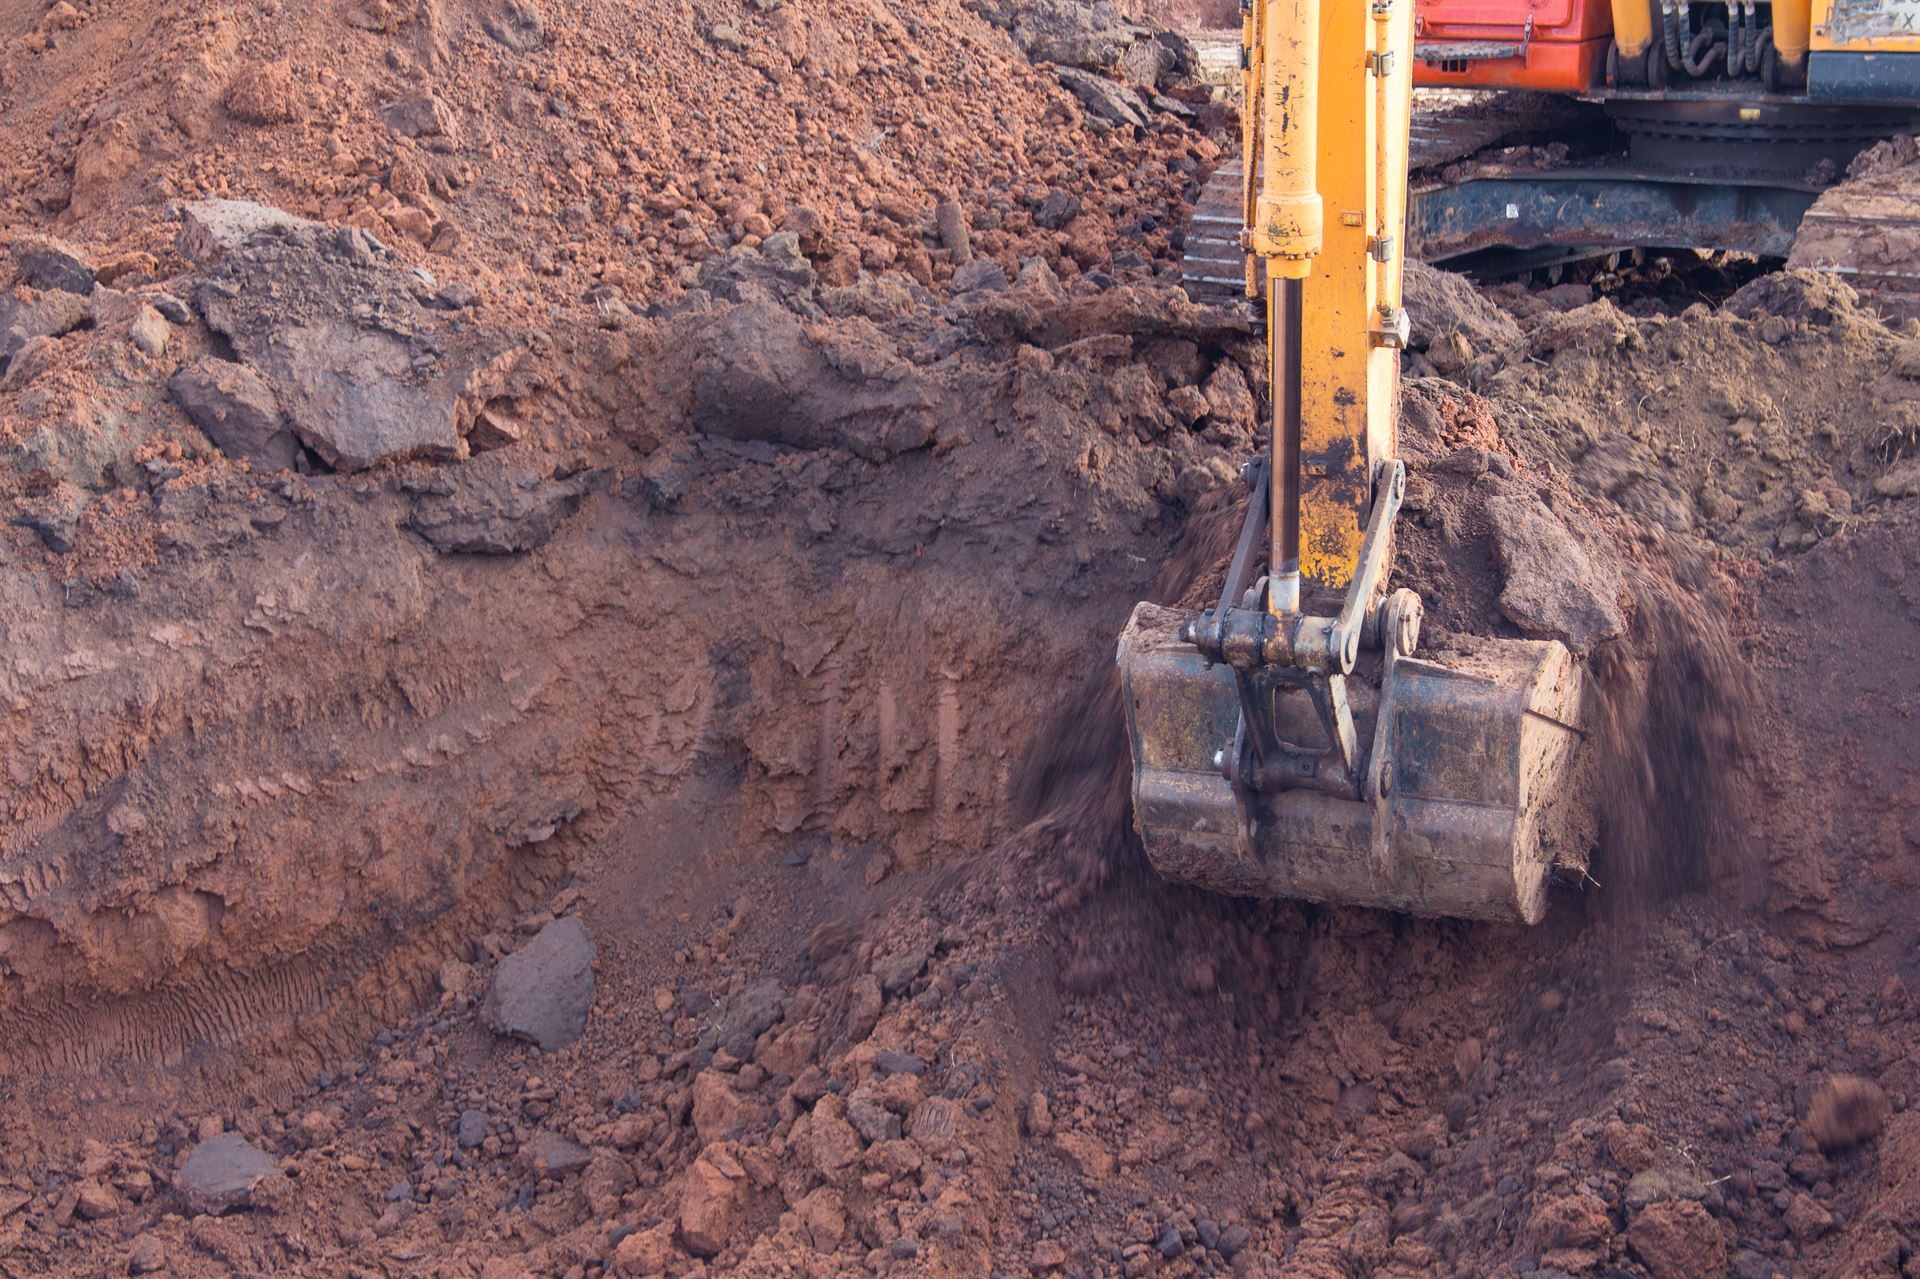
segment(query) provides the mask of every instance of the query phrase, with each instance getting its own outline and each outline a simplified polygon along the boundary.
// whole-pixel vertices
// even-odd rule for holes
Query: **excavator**
[[[1117,645],[1132,760],[1133,819],[1150,859],[1163,878],[1227,893],[1370,906],[1421,915],[1535,923],[1544,915],[1552,871],[1581,829],[1579,776],[1586,670],[1559,641],[1489,640],[1436,661],[1420,652],[1422,600],[1410,589],[1386,589],[1407,474],[1397,448],[1399,358],[1409,331],[1402,300],[1415,0],[1256,0],[1247,13],[1240,287],[1264,307],[1273,403],[1269,449],[1245,468],[1248,505],[1217,604],[1196,613],[1139,603]]]
[[[1844,181],[1848,163],[1873,142],[1920,127],[1920,0],[1416,0],[1407,69],[1415,88],[1462,91],[1426,95],[1412,130],[1406,251],[1413,257],[1484,276],[1604,271],[1625,257],[1690,250],[1820,267],[1839,272],[1898,312],[1920,315],[1920,270],[1905,262],[1904,247],[1920,241],[1920,192]],[[1225,302],[1241,293],[1240,196],[1256,156],[1221,167],[1201,195],[1186,234],[1187,284],[1196,297]],[[1250,93],[1267,0],[1243,3],[1243,87]]]
[[[1134,823],[1153,866],[1167,879],[1232,894],[1358,905],[1431,916],[1532,923],[1543,917],[1555,866],[1584,867],[1593,809],[1582,783],[1587,670],[1557,641],[1488,640],[1439,660],[1420,652],[1421,599],[1387,584],[1406,471],[1397,454],[1397,370],[1409,331],[1401,296],[1405,257],[1528,266],[1652,246],[1787,258],[1803,221],[1831,243],[1920,243],[1920,200],[1845,199],[1836,175],[1870,141],[1913,126],[1920,103],[1920,0],[1242,0],[1242,149],[1202,189],[1185,236],[1186,287],[1202,301],[1250,300],[1267,333],[1272,409],[1270,448],[1246,468],[1248,508],[1217,604],[1195,613],[1140,603],[1117,643],[1131,752]],[[1865,269],[1794,255],[1794,262],[1837,269],[1920,312],[1920,270],[1892,251]],[[1415,85],[1494,91],[1465,111],[1412,114]],[[1510,163],[1501,148],[1519,140],[1544,142]]]

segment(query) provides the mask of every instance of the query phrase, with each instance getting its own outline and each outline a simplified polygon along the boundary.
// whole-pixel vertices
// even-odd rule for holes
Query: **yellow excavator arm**
[[[1300,608],[1302,583],[1309,594],[1344,591],[1355,575],[1377,467],[1396,453],[1398,359],[1408,331],[1401,296],[1409,139],[1413,0],[1286,0],[1252,5],[1246,23],[1258,82],[1242,120],[1250,184],[1250,288],[1266,297],[1277,409],[1272,604],[1277,609]]]
[[[1394,526],[1407,478],[1396,447],[1398,359],[1407,334],[1401,291],[1411,97],[1410,60],[1414,0],[1249,0],[1244,135],[1247,289],[1266,304],[1273,406],[1270,449],[1248,465],[1248,511],[1216,607],[1194,615],[1141,603],[1118,644],[1133,761],[1134,820],[1150,859],[1165,878],[1226,892],[1377,906],[1420,913],[1533,922],[1542,916],[1555,849],[1568,830],[1567,778],[1577,744],[1583,670],[1560,643],[1492,640],[1443,664],[1416,658],[1423,605],[1411,590],[1386,591]]]

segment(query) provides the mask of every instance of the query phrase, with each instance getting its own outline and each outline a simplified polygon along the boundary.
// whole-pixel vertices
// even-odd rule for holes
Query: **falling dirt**
[[[1582,282],[1523,293],[1415,270],[1401,449],[1411,473],[1394,581],[1422,591],[1433,654],[1494,637],[1562,637],[1593,669],[1597,847],[1561,868],[1547,922],[1528,930],[1215,897],[1161,884],[1134,838],[1112,642],[1136,599],[1194,603],[1217,592],[1266,395],[1258,337],[1177,290],[1180,214],[1230,137],[1178,40],[1099,6],[884,6],[817,0],[696,8],[495,0],[154,7],[0,2],[0,502],[0,762],[0,1274],[1202,1276],[1898,1275],[1920,1239],[1914,982],[1920,815],[1906,668],[1920,638],[1920,342],[1828,272],[1771,273],[1695,303]]]

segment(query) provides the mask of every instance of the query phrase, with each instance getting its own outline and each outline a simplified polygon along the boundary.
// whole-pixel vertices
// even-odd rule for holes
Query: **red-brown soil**
[[[1191,305],[1170,285],[1178,211],[1225,138],[1162,108],[1149,126],[1096,127],[1059,79],[958,3],[898,12],[828,0],[697,8],[475,2],[152,6],[0,3],[0,199],[12,231],[65,238],[104,278],[65,327],[42,322],[78,294],[7,278],[9,320],[38,307],[0,382],[0,758],[8,771],[0,840],[0,1274],[601,1275],[1899,1275],[1920,1237],[1912,893],[1920,874],[1909,657],[1920,640],[1914,342],[1825,275],[1781,275],[1672,317],[1567,296],[1512,318],[1441,288],[1419,337],[1403,394],[1412,480],[1397,579],[1426,595],[1429,646],[1538,627],[1510,601],[1500,512],[1556,520],[1590,564],[1549,581],[1620,630],[1589,649],[1601,691],[1599,854],[1530,931],[1200,895],[1155,880],[1129,834],[1111,643],[1133,602],[1204,590],[1235,524],[1235,465],[1255,447],[1260,347],[1237,317]],[[275,364],[275,341],[418,358],[355,383],[445,406],[457,440],[354,469],[280,436],[294,467],[240,462],[191,422],[168,383],[197,360],[257,368],[287,408],[317,386]],[[499,963],[559,917],[580,920],[596,948],[583,1033],[549,1052],[489,1028]],[[174,204],[212,193],[371,229],[394,259],[323,228],[190,262]],[[243,1137],[280,1172],[214,1213],[187,1160],[222,1131]],[[967,255],[994,261],[1008,287],[954,287]]]

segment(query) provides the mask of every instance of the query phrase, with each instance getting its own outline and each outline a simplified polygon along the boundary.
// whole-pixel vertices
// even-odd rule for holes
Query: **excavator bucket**
[[[1255,792],[1232,781],[1223,765],[1240,734],[1244,702],[1233,667],[1203,657],[1185,632],[1192,615],[1144,603],[1137,606],[1118,646],[1132,755],[1134,821],[1153,866],[1169,880],[1236,895],[1289,898],[1493,921],[1537,922],[1545,912],[1548,878],[1557,858],[1581,865],[1591,842],[1591,814],[1577,777],[1584,669],[1558,641],[1489,640],[1443,665],[1406,656],[1367,655],[1346,686],[1356,740],[1365,745],[1354,796],[1304,785]],[[1278,734],[1292,741],[1316,740],[1316,710],[1302,690],[1288,688],[1265,700]]]
[[[1217,198],[1198,211],[1189,246],[1204,293],[1263,294],[1272,423],[1265,453],[1248,462],[1246,515],[1215,607],[1190,614],[1140,604],[1118,644],[1132,755],[1135,826],[1162,877],[1226,893],[1369,906],[1426,915],[1534,923],[1542,917],[1554,864],[1584,867],[1593,814],[1580,779],[1583,670],[1558,642],[1488,641],[1439,663],[1417,656],[1422,603],[1411,589],[1388,590],[1393,532],[1408,478],[1397,452],[1399,354],[1411,332],[1402,297],[1414,14],[1405,0],[1357,4],[1264,0],[1243,5],[1243,122],[1238,209]],[[1332,616],[1310,611],[1344,592]]]

